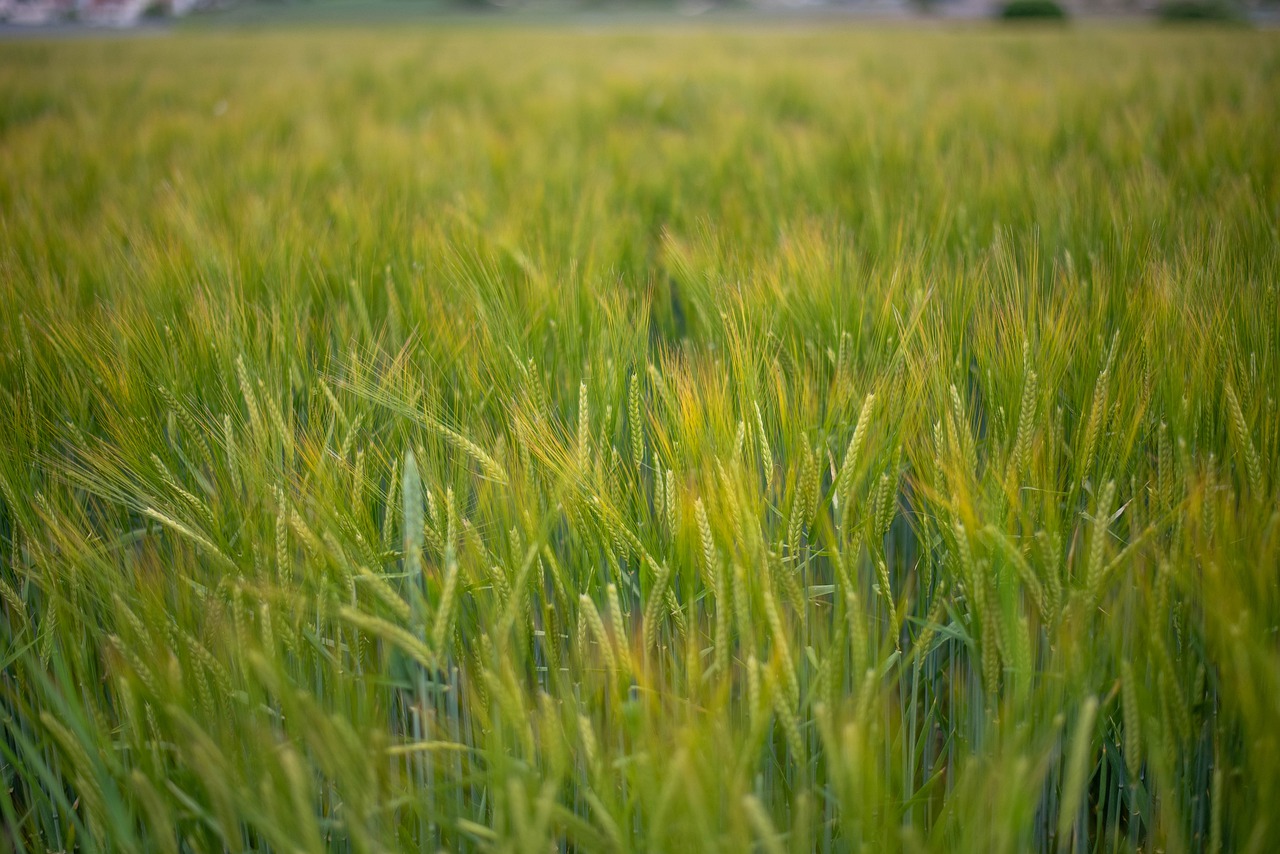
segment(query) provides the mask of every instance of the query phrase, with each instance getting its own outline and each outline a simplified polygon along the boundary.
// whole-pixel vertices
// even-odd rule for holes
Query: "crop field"
[[[1280,33],[1239,29],[792,26],[493,26],[177,31],[162,36],[0,44],[0,850],[114,852],[673,851],[1272,852],[1280,837]]]

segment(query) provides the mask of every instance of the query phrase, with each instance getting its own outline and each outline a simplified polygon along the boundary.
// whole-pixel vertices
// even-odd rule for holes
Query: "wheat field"
[[[414,851],[1275,851],[1280,844],[1280,209],[1280,37],[1273,31],[1079,27],[490,27],[180,31],[158,38],[4,43],[0,55],[0,849],[18,852]]]

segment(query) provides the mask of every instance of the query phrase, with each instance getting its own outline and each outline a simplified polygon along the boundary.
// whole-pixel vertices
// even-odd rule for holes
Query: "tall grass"
[[[1280,304],[1279,43],[1271,33],[841,31],[483,31],[179,35],[157,40],[8,45],[0,59],[0,640],[0,846],[20,851],[413,850],[676,850],[1269,851],[1280,841],[1280,509]]]

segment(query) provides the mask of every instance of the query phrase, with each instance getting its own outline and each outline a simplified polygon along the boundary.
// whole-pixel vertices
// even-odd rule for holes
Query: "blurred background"
[[[1280,22],[1280,0],[0,0],[0,34],[12,35],[37,31],[75,31],[87,28],[165,28],[181,20],[187,25],[310,23],[372,23],[411,20],[440,21],[455,18],[614,21],[798,18],[864,18],[910,21],[1004,19],[1094,19],[1181,22],[1209,22],[1273,26]]]

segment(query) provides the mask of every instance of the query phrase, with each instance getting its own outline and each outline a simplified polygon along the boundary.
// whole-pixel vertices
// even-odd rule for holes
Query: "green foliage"
[[[1168,0],[1158,6],[1156,12],[1159,20],[1170,23],[1239,23],[1244,20],[1239,8],[1226,0]]]
[[[12,43],[0,61],[0,846],[25,851],[723,850],[1170,851],[1275,849],[1279,795],[1280,335],[1276,38],[1265,32],[517,30],[177,33],[166,39]]]
[[[1000,7],[999,16],[1002,20],[1012,21],[1019,20],[1064,20],[1068,17],[1065,9],[1056,0],[1011,0]]]

